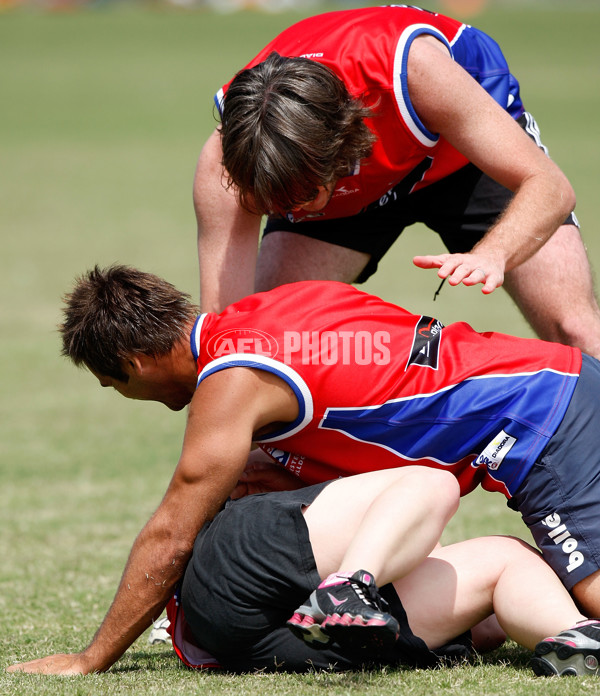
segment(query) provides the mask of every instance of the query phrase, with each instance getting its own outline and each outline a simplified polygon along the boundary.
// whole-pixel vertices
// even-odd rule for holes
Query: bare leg
[[[499,624],[496,615],[493,614],[471,628],[471,636],[474,648],[479,653],[485,653],[497,649],[506,641],[507,637],[506,633]]]
[[[575,599],[581,608],[589,617],[596,618],[600,618],[600,569],[575,585],[572,592]]]
[[[415,467],[378,471],[342,479],[330,484],[304,512],[318,569],[322,578],[338,570],[365,568],[374,573],[379,585],[398,574],[394,584],[407,612],[412,630],[432,648],[439,647],[495,613],[501,627],[511,638],[531,649],[543,638],[557,634],[585,618],[578,610],[568,592],[537,551],[520,540],[507,537],[490,537],[471,540],[445,547],[436,546],[436,538],[454,509],[456,492],[445,472]],[[418,556],[428,547],[434,550],[418,564]],[[430,474],[444,476],[434,481]],[[367,528],[373,535],[361,536]]]
[[[368,254],[289,232],[272,232],[262,240],[257,262],[256,281],[256,291],[265,291],[281,285],[301,280],[336,280],[342,282],[351,283],[356,279],[367,263],[370,257]]]
[[[575,225],[563,225],[531,259],[506,274],[504,286],[534,330],[543,339],[575,346],[600,359],[600,311],[594,292],[591,269],[579,231]]]
[[[412,630],[432,648],[439,647],[495,612],[500,625],[513,640],[530,649],[543,638],[554,635],[584,619],[559,579],[534,549],[520,540],[507,537],[483,537],[435,549],[429,558],[409,575],[394,583],[408,616]]]
[[[341,479],[329,485],[304,512],[319,573],[324,578],[337,571],[353,572],[360,569],[369,570],[379,586],[409,572],[421,562],[436,545],[445,526],[458,507],[459,497],[458,485],[455,478],[447,472],[421,467],[402,467],[363,474]]]

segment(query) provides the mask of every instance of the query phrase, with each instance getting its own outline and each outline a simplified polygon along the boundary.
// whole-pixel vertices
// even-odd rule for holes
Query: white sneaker
[[[167,617],[163,617],[154,622],[148,638],[148,643],[152,645],[163,644],[171,644],[171,638],[166,629],[171,625]]]

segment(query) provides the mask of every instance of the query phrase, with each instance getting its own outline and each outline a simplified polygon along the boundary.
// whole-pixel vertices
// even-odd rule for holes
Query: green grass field
[[[126,402],[62,360],[55,328],[60,319],[60,300],[75,275],[98,263],[124,262],[163,275],[196,297],[198,288],[191,187],[196,158],[214,123],[211,95],[275,33],[302,16],[298,14],[269,15],[252,12],[231,15],[146,9],[126,4],[75,13],[42,14],[25,10],[0,13],[0,302],[2,391],[0,423],[0,667],[50,653],[81,650],[88,643],[111,600],[134,536],[159,502],[179,453],[185,418],[156,404]],[[594,266],[600,268],[600,244],[595,233],[599,216],[600,108],[600,5],[575,1],[541,5],[493,5],[471,21],[496,36],[521,82],[526,106],[537,118],[545,143],[574,183],[578,196],[578,214]],[[390,671],[336,675],[285,676],[197,674],[180,668],[168,648],[149,647],[143,635],[109,674],[77,678],[46,678],[0,673],[0,694],[286,694],[309,693],[348,694],[580,694],[600,691],[596,680],[538,680],[527,669],[527,653],[511,644],[471,667],[432,672]],[[481,330],[492,328],[528,336],[530,331],[501,290],[486,299],[475,289],[445,289],[433,305],[437,276],[411,267],[412,255],[440,248],[432,232],[415,227],[398,242],[367,289],[419,311],[438,315],[445,323],[463,318]],[[518,516],[507,510],[501,496],[473,494],[467,498],[445,536],[447,541],[489,533],[528,535]]]

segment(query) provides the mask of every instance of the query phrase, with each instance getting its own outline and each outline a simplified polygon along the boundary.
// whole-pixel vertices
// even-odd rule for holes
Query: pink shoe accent
[[[325,619],[322,624],[322,627],[333,626],[350,626],[352,623],[352,617],[348,614],[332,614]]]
[[[309,616],[308,615],[304,616],[297,612],[295,612],[293,616],[289,619],[287,623],[299,626],[305,627],[309,627],[315,623],[313,617]]]
[[[330,600],[335,607],[338,607],[344,604],[348,601],[347,597],[341,600],[339,600],[330,593],[327,593],[329,597]]]
[[[364,626],[368,625],[368,622],[363,619],[363,617],[359,616],[354,616],[350,621],[348,625],[355,626]]]
[[[341,584],[347,581],[354,573],[350,572],[348,573],[335,573],[331,574],[324,580],[319,584],[318,589],[322,588]]]

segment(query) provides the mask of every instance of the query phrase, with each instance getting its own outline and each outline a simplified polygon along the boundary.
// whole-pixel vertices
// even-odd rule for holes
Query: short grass
[[[60,319],[60,298],[74,276],[96,263],[127,262],[163,275],[197,297],[197,277],[191,184],[197,153],[213,126],[212,93],[276,32],[298,18],[299,14],[268,15],[252,12],[224,16],[202,11],[189,13],[115,3],[93,11],[46,14],[24,10],[0,13],[0,241],[0,302],[2,391],[0,419],[0,667],[53,652],[80,650],[87,644],[109,605],[134,536],[159,502],[179,452],[185,417],[155,404],[128,404],[61,359],[55,327]],[[599,266],[600,246],[594,233],[600,211],[597,192],[599,160],[600,54],[596,38],[600,29],[600,10],[591,3],[548,4],[543,11],[537,6],[497,5],[472,20],[498,37],[522,83],[527,107],[535,114],[551,152],[572,179],[579,196],[578,210],[593,262]],[[266,675],[234,676],[193,673],[180,668],[168,648],[151,648],[143,635],[109,674],[65,679],[0,674],[0,694],[125,694],[228,693],[428,694],[432,693],[549,694],[597,693],[596,680],[534,680],[527,668],[527,653],[510,644],[474,666],[431,672],[401,670],[335,675]],[[481,329],[492,328],[530,336],[529,330],[501,291],[486,299],[475,290],[445,289],[433,305],[436,277],[410,267],[411,255],[438,247],[435,237],[419,227],[399,241],[367,289],[448,322],[463,318]],[[447,541],[487,533],[527,534],[517,515],[506,510],[502,497],[476,493],[466,499],[446,535]]]

